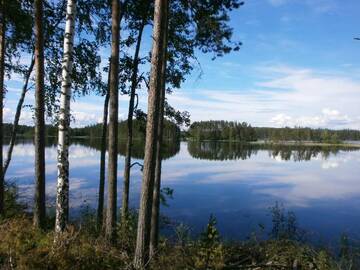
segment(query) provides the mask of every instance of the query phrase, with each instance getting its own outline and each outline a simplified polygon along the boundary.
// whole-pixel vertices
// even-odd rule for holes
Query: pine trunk
[[[43,27],[43,0],[34,0],[35,20],[35,71],[36,69],[35,77],[35,108],[35,198],[33,224],[37,227],[44,228],[45,218],[45,130],[44,113],[45,109],[44,100],[44,50]]]
[[[153,198],[151,218],[150,248],[150,257],[154,257],[157,253],[159,234],[159,223],[160,203],[161,177],[162,155],[163,130],[164,116],[164,108],[166,89],[166,76],[167,56],[168,34],[168,8],[167,6],[166,13],[164,16],[166,19],[166,23],[164,26],[164,32],[163,51],[162,66],[161,75],[162,79],[161,84],[161,90],[159,110],[158,131],[157,141],[156,156],[155,176],[154,183]]]
[[[116,222],[117,200],[117,165],[118,143],[118,99],[119,95],[118,90],[119,79],[118,81],[119,57],[120,22],[120,7],[119,0],[112,0],[112,33],[111,56],[110,91],[110,101],[109,116],[108,149],[108,197],[106,221],[106,237],[109,241],[114,243],[116,239]]]
[[[20,97],[20,98],[18,102],[16,110],[13,124],[12,128],[10,141],[7,153],[6,159],[4,163],[3,176],[5,177],[6,173],[11,161],[13,149],[15,144],[17,132],[18,127],[22,109],[27,91],[28,91],[28,86],[31,74],[34,68],[35,62],[35,58],[33,57],[24,79],[24,83]]]
[[[103,116],[102,130],[101,145],[100,168],[99,191],[98,206],[97,213],[97,217],[98,229],[102,229],[103,220],[104,202],[104,198],[105,176],[105,170],[107,143],[106,137],[107,133],[108,119],[108,115],[109,93],[110,77],[111,69],[111,65],[110,63],[108,78],[108,85],[107,90],[104,101]]]
[[[0,217],[4,215],[4,185],[3,164],[3,110],[3,106],[4,84],[5,62],[5,5],[4,0],[1,0],[0,5],[0,62]]]
[[[134,265],[137,269],[141,269],[145,268],[149,260],[149,251],[150,233],[151,219],[152,203],[155,169],[156,145],[156,141],[158,126],[157,122],[159,113],[159,102],[161,90],[161,72],[163,52],[164,26],[166,22],[164,15],[166,12],[167,4],[167,0],[155,0],[154,20],[153,43],[151,63],[150,84],[148,103],[146,134],[144,164],[143,177],[139,212],[136,247],[135,252]]]
[[[131,158],[132,149],[133,131],[133,123],[134,107],[136,90],[138,82],[138,75],[139,55],[142,37],[143,31],[145,24],[144,20],[139,30],[135,52],[133,62],[133,66],[131,82],[131,86],[130,95],[128,116],[127,123],[127,127],[128,131],[127,136],[126,154],[125,158],[124,179],[123,191],[122,202],[122,219],[126,219],[128,213],[129,205],[129,192],[130,180]]]
[[[61,90],[60,105],[58,129],[58,171],[57,188],[56,211],[55,230],[56,234],[62,233],[65,229],[68,222],[69,210],[69,162],[68,158],[69,154],[69,137],[70,115],[71,83],[71,79],[73,64],[73,46],[75,30],[76,0],[67,0],[66,16],[66,20],[64,40],[64,53],[62,67],[62,75]]]

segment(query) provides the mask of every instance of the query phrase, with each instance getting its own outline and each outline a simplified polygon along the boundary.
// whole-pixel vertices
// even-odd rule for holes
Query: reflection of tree
[[[331,155],[337,155],[341,151],[356,151],[360,148],[352,147],[330,146],[331,145],[321,146],[299,145],[285,145],[263,144],[245,144],[233,142],[220,142],[208,141],[204,142],[192,141],[188,141],[188,150],[191,156],[198,159],[217,160],[235,160],[239,159],[244,160],[250,158],[252,154],[257,154],[258,150],[268,151],[270,157],[279,157],[283,160],[304,161],[308,161],[321,155],[322,158],[326,159]]]
[[[162,156],[164,160],[168,159],[176,155],[180,150],[180,140],[164,140],[164,144],[162,148],[163,150]],[[101,138],[82,138],[76,137],[78,138],[71,138],[70,140],[71,144],[78,144],[84,146],[90,147],[97,150],[101,150]],[[134,147],[132,155],[132,158],[139,159],[143,159],[144,155],[144,147],[145,141],[137,139],[133,141]],[[57,144],[57,137],[46,137],[46,147],[55,147]],[[15,145],[33,143],[32,138],[20,138],[22,137],[16,139]],[[119,154],[124,156],[126,148],[126,140],[119,140]],[[4,145],[9,144],[10,138],[4,138]]]
[[[180,140],[165,140],[162,149],[163,151],[162,156],[163,160],[169,159],[177,154],[180,150]],[[71,142],[75,143],[93,148],[99,150],[101,149],[101,140],[98,138],[87,138],[85,139],[73,138]],[[133,142],[132,158],[139,159],[144,159],[144,152],[145,140],[138,140],[134,139]],[[125,156],[126,146],[126,140],[119,140],[118,148],[119,147],[118,151],[120,155]]]
[[[17,137],[14,145],[25,144],[33,143],[33,138],[31,137]],[[45,144],[46,147],[56,146],[57,144],[57,138],[55,137],[46,137]],[[5,146],[9,144],[10,142],[10,137],[4,137],[3,144]]]

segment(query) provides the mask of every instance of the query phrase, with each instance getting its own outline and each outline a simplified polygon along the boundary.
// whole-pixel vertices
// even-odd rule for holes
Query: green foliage
[[[301,241],[303,237],[303,233],[298,226],[296,217],[294,212],[290,211],[286,212],[283,206],[277,202],[276,202],[274,206],[270,208],[270,210],[272,217],[272,229],[270,235],[271,238],[280,240],[281,239],[285,239],[292,240]]]
[[[0,244],[0,268],[3,269],[123,269],[130,264],[130,258],[124,253],[114,247],[109,246],[104,239],[91,237],[83,231],[87,229],[85,228],[80,230],[70,226],[65,233],[54,243],[54,234],[41,231],[33,227],[31,222],[28,218],[24,217],[23,218],[11,219],[0,224],[0,234],[2,237]]]
[[[70,131],[72,136],[100,138],[102,134],[102,124],[95,124],[97,125],[92,125],[81,128],[74,128]],[[179,127],[175,124],[165,119],[164,124],[163,135],[164,140],[176,140],[180,138],[180,131]],[[133,122],[133,139],[135,140],[137,139],[144,140],[146,131],[146,121],[134,119]],[[118,126],[119,138],[126,138],[127,132],[127,121],[120,121]]]
[[[196,269],[222,269],[224,265],[224,250],[223,246],[220,241],[220,236],[218,231],[216,227],[217,222],[215,217],[211,215],[208,223],[204,231],[200,236],[200,238],[196,245],[196,254],[194,260]]]
[[[263,140],[270,140],[275,142],[284,141],[297,141],[295,142],[311,141],[324,143],[337,144],[343,141],[348,140],[360,140],[360,131],[356,130],[351,130],[347,129],[341,130],[317,129],[306,128],[298,127],[291,128],[287,127],[283,128],[278,128],[259,127],[255,128],[258,139]]]
[[[162,189],[161,187],[160,194],[160,203],[164,206],[169,206],[168,204],[168,200],[170,199],[173,199],[174,190],[168,187],[163,187]]]
[[[339,269],[358,269],[359,266],[360,268],[360,243],[350,239],[348,235],[344,233],[344,234],[341,235],[340,240],[340,249],[338,258],[338,262],[337,262]]]
[[[118,227],[118,238],[117,236],[118,242],[118,246],[123,250],[130,254],[133,254],[135,250],[135,246],[137,234],[138,212],[131,209],[130,209],[126,217],[122,217],[121,221]]]
[[[245,122],[243,123],[227,121],[201,121],[199,122],[194,122],[190,127],[188,131],[187,136],[195,140],[201,141],[202,140],[217,140],[240,141],[244,141],[269,140],[273,142],[284,142],[288,141],[301,142],[318,142],[332,144],[338,144],[346,140],[360,140],[360,131],[347,129],[343,130],[316,129],[296,127],[292,128],[287,127],[283,128],[253,127]]]
[[[248,124],[244,122],[243,123],[224,121],[201,121],[199,122],[195,122],[190,126],[189,131],[189,136],[193,139],[198,141],[205,140],[218,140],[241,141],[245,142],[250,141],[256,141],[257,139],[255,129]]]
[[[8,182],[5,182],[4,198],[5,212],[5,216],[0,218],[5,218],[3,219],[14,217],[23,214],[27,207],[27,205],[23,203],[19,202],[19,195],[17,185],[14,183],[10,182],[6,181]]]

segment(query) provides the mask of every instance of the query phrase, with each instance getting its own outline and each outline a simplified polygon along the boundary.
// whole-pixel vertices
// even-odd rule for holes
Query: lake
[[[342,232],[360,240],[360,148],[285,146],[255,145],[246,145],[224,142],[184,142],[178,143],[168,142],[165,148],[163,164],[162,186],[174,189],[173,199],[167,201],[170,206],[162,207],[162,214],[168,217],[174,222],[187,224],[195,235],[206,225],[211,213],[215,215],[218,221],[218,227],[223,237],[229,239],[244,239],[252,233],[261,231],[259,224],[265,227],[265,232],[271,229],[271,215],[269,209],[278,202],[296,214],[298,224],[313,239],[328,242],[337,242]],[[70,202],[72,209],[71,213],[75,215],[86,206],[95,208],[97,204],[98,180],[99,176],[100,140],[78,140],[73,140],[70,150]],[[22,200],[31,202],[33,194],[34,168],[34,148],[32,142],[24,140],[16,144],[11,164],[6,178],[18,184]],[[55,142],[48,142],[46,149],[46,185],[48,207],[54,206],[56,186],[56,160],[57,152]],[[131,206],[137,208],[141,184],[141,172],[139,167],[133,166],[130,193]],[[118,182],[119,206],[121,201],[122,180],[124,159],[124,143],[119,148]],[[134,161],[141,161],[143,154],[141,142],[135,142]],[[5,144],[4,153],[8,150]]]

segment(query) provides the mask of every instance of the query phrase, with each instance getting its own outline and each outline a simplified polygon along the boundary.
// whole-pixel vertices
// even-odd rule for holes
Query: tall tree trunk
[[[130,180],[131,158],[132,149],[133,129],[133,123],[134,107],[136,90],[138,82],[138,75],[139,55],[142,37],[143,31],[146,21],[145,19],[144,19],[139,29],[136,47],[133,62],[133,66],[131,82],[130,98],[129,103],[129,108],[127,122],[127,130],[128,128],[126,151],[124,173],[124,180],[122,202],[122,219],[126,219],[128,213],[129,203],[129,190]]]
[[[112,33],[111,56],[110,91],[109,125],[108,140],[108,197],[106,221],[106,237],[111,242],[115,242],[116,238],[116,222],[117,200],[117,166],[118,144],[118,99],[119,95],[118,90],[119,79],[118,81],[119,57],[120,22],[120,7],[119,0],[112,0]]]
[[[0,62],[0,217],[4,215],[4,184],[3,163],[3,125],[3,106],[4,84],[5,62],[5,5],[4,0],[1,0],[0,5]]]
[[[35,77],[35,86],[36,84],[35,93],[35,198],[33,224],[37,227],[44,228],[45,222],[45,148],[45,128],[44,113],[45,109],[44,96],[44,47],[43,24],[43,0],[35,0],[34,4],[35,16],[35,68],[36,72]]]
[[[110,87],[111,62],[111,59],[109,65],[108,80],[107,91],[104,102],[103,122],[101,142],[101,149],[100,166],[100,170],[99,193],[99,197],[97,214],[98,228],[101,229],[104,221],[103,217],[104,207],[104,198],[105,176],[105,166],[107,146],[107,142],[106,138],[108,130],[108,113],[109,109]],[[121,22],[124,14],[123,10],[127,7],[128,0],[123,1],[123,8],[121,8],[120,12],[119,25]]]
[[[4,163],[3,176],[5,177],[6,173],[11,161],[13,149],[15,144],[17,132],[18,127],[21,114],[21,112],[25,99],[26,94],[28,91],[28,86],[31,74],[34,68],[35,63],[35,59],[33,56],[29,67],[25,75],[24,82],[19,101],[18,102],[16,110],[13,124],[12,128],[10,141],[7,153],[6,159]]]
[[[164,109],[166,89],[166,77],[167,57],[168,35],[168,13],[169,11],[167,6],[166,13],[164,16],[166,19],[166,23],[164,26],[164,32],[163,51],[162,66],[161,75],[162,79],[161,84],[161,89],[159,109],[158,132],[157,140],[156,157],[155,176],[154,183],[153,198],[151,218],[150,248],[150,257],[154,257],[157,253],[159,234],[159,224],[160,202],[161,177],[162,155],[163,130],[164,116]]]
[[[148,101],[148,108],[146,132],[145,150],[143,176],[138,223],[136,247],[134,261],[134,266],[139,269],[143,269],[147,265],[149,258],[149,249],[150,233],[151,219],[152,203],[155,169],[156,140],[158,127],[159,102],[161,89],[161,72],[163,53],[164,25],[166,22],[164,15],[166,12],[167,4],[167,0],[156,0],[155,3],[154,18],[153,41],[151,64],[150,85]]]
[[[109,92],[110,81],[111,65],[110,65],[109,69],[107,90],[104,101],[103,116],[102,132],[101,143],[100,169],[99,190],[98,206],[97,213],[97,217],[98,229],[102,228],[103,221],[104,197],[105,175],[105,170],[107,143],[106,136],[107,134],[108,116]]]
[[[64,231],[68,222],[69,210],[69,162],[68,158],[69,138],[70,114],[71,84],[71,79],[73,64],[73,46],[75,30],[76,0],[67,0],[66,18],[66,22],[64,40],[64,54],[62,68],[62,79],[60,103],[60,107],[58,129],[58,170],[57,189],[56,210],[55,231],[57,235]]]

